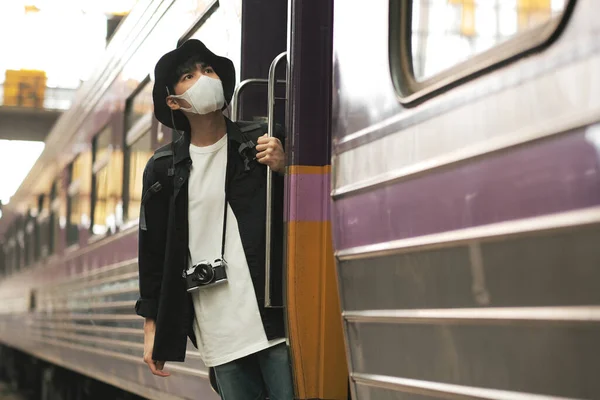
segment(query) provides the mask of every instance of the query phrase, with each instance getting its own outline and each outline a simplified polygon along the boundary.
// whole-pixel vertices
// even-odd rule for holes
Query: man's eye
[[[205,68],[205,73],[210,74],[210,73],[214,73],[213,69],[211,68],[207,68],[206,70]]]
[[[193,75],[191,74],[189,74],[185,76],[184,79],[189,79],[193,78]]]

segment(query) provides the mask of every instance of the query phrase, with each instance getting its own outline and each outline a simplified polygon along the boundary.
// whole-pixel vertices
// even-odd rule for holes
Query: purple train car
[[[382,1],[361,4],[342,1],[335,2],[332,128],[332,220],[353,397],[363,399],[483,398],[487,399],[600,398],[600,337],[600,50],[598,38],[600,4],[595,1]]]
[[[185,364],[167,363],[172,376],[165,380],[152,375],[142,360],[143,322],[132,310],[138,294],[137,235],[143,166],[154,150],[170,141],[173,133],[152,118],[152,68],[161,55],[189,38],[199,38],[217,53],[233,59],[239,82],[229,115],[234,119],[264,119],[285,125],[287,156],[283,260],[273,260],[270,267],[283,269],[287,335],[297,399],[495,399],[600,398],[600,177],[600,3],[592,0],[164,0],[139,0],[110,43],[94,75],[83,84],[71,109],[61,117],[48,136],[44,151],[0,218],[0,375],[30,389],[36,399],[108,399],[216,399],[206,368],[190,342]]]

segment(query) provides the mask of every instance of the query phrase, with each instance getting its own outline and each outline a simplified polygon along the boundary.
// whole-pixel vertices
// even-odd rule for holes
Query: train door
[[[267,240],[274,235],[284,235],[285,249],[271,249],[271,261],[266,264],[272,278],[278,271],[283,273],[284,288],[273,287],[271,280],[266,282],[265,304],[272,307],[284,306],[288,340],[297,399],[348,399],[348,375],[344,348],[329,215],[331,67],[333,0],[311,2],[291,1],[287,4],[287,35],[281,33],[281,24],[265,29],[264,15],[274,17],[273,4],[265,5],[260,2],[244,2],[244,19],[250,22],[253,18],[254,31],[245,31],[242,46],[242,77],[234,95],[231,118],[235,120],[267,121],[271,133],[277,124],[286,130],[286,164],[284,209],[277,210],[278,199],[272,199],[270,211],[271,219],[268,223]],[[281,43],[287,36],[287,48],[281,49]],[[276,8],[287,2],[279,2]],[[253,35],[262,39],[252,39]],[[283,218],[283,226],[278,224]]]
[[[333,229],[353,398],[365,399],[484,398],[488,399],[599,398],[600,342],[600,245],[600,49],[597,38],[600,4],[594,0],[560,1],[488,0],[381,0],[368,2],[336,0],[334,22],[332,208]]]

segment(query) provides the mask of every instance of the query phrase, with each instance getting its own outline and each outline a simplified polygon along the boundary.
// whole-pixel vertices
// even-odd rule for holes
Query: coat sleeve
[[[167,226],[169,210],[168,197],[165,193],[149,193],[150,188],[156,181],[153,171],[154,160],[151,159],[146,165],[143,176],[142,202],[141,207],[146,209],[141,211],[139,215],[145,215],[145,230],[140,223],[138,242],[139,288],[140,296],[135,306],[136,313],[142,317],[156,319],[161,289],[167,238]]]

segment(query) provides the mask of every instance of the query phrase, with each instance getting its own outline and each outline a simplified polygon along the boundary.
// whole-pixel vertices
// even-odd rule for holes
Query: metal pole
[[[267,170],[266,193],[266,219],[265,242],[265,307],[269,308],[273,308],[271,300],[271,290],[270,286],[271,270],[271,252],[272,224],[272,171],[268,166]],[[280,61],[286,58],[287,52],[283,52],[276,57],[271,64],[269,71],[268,86],[268,130],[267,134],[269,138],[274,137],[275,123],[275,97],[276,75],[276,69]]]

